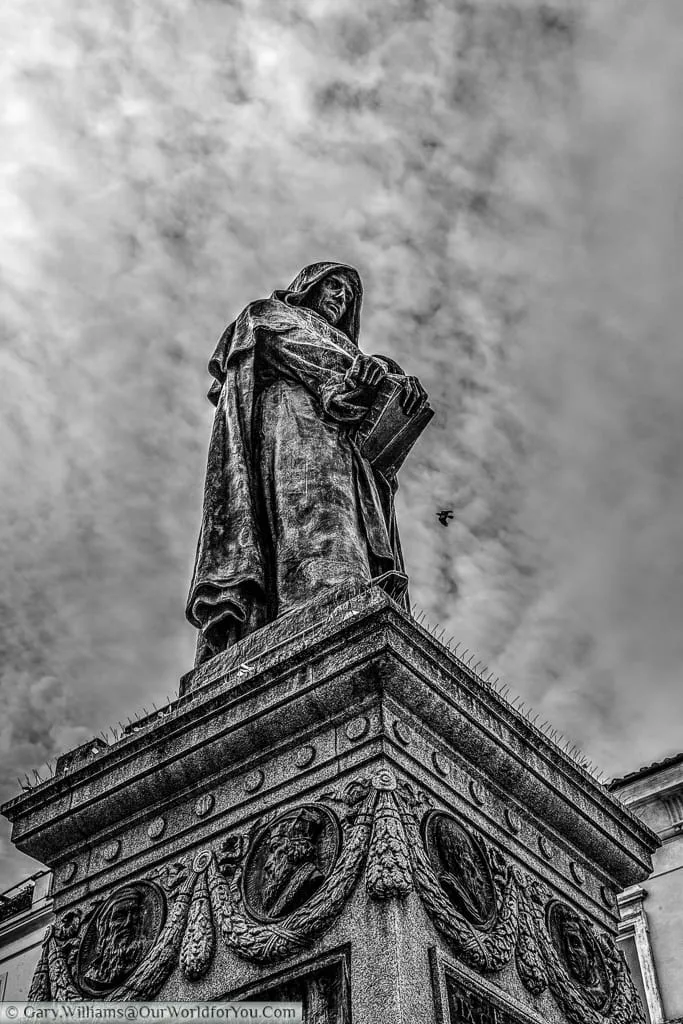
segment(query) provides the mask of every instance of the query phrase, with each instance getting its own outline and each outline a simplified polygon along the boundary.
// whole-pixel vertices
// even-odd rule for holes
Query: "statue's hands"
[[[387,374],[386,369],[380,361],[371,356],[359,353],[347,375],[349,382],[357,386],[376,389]]]
[[[409,415],[419,410],[422,405],[427,401],[427,394],[416,377],[406,375],[402,380],[403,392],[401,399],[401,405],[404,412]]]

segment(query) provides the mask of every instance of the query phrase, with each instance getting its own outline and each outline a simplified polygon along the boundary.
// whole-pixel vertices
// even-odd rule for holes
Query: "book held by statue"
[[[355,440],[362,455],[385,476],[391,476],[396,473],[434,413],[426,402],[410,415],[406,414],[402,407],[405,377],[388,373],[379,386],[373,404],[357,430]]]

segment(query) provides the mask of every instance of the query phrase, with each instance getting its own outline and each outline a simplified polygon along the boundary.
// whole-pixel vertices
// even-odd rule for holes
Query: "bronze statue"
[[[396,467],[430,415],[421,384],[386,357],[364,355],[358,347],[362,284],[354,268],[334,263],[317,263],[303,269],[287,289],[275,291],[270,298],[251,303],[224,332],[208,367],[214,379],[208,398],[217,406],[208,459],[202,522],[186,615],[199,632],[198,664],[255,630],[329,589],[348,582],[391,578],[394,597],[407,585],[395,517]],[[378,420],[385,431],[398,404],[408,428],[391,427],[395,444],[376,445]],[[360,431],[370,423],[375,432],[364,450]],[[389,380],[398,399],[392,407]]]

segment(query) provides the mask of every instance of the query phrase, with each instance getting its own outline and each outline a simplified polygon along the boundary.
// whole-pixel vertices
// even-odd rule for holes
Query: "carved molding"
[[[536,997],[548,989],[570,1024],[642,1024],[644,1017],[623,958],[612,939],[553,897],[549,889],[513,866],[458,816],[435,807],[426,795],[384,770],[322,794],[316,802],[265,815],[248,835],[235,834],[194,856],[163,865],[152,875],[170,909],[155,931],[148,922],[146,937],[154,933],[151,944],[125,979],[106,992],[107,999],[143,1001],[154,997],[174,968],[194,982],[205,975],[221,946],[248,961],[263,964],[291,957],[324,932],[340,914],[365,869],[366,894],[375,900],[404,899],[415,891],[438,929],[464,964],[480,972],[497,972],[513,960],[524,987]],[[82,916],[71,911],[48,930],[29,994],[31,1000],[83,1000],[93,991],[82,983],[83,943],[91,943],[108,905],[121,901],[128,890],[151,885],[151,880],[125,884]],[[270,894],[254,908],[250,894],[257,883]],[[249,889],[252,872],[260,873]]]

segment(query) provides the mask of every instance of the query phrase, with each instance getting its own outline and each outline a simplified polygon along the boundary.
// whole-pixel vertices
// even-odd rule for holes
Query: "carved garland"
[[[521,982],[535,997],[549,990],[570,1024],[642,1024],[644,1017],[624,961],[611,938],[591,930],[590,937],[600,954],[607,1002],[597,1010],[560,957],[546,920],[552,893],[508,864],[499,853],[477,840],[476,849],[485,862],[493,894],[491,920],[479,926],[454,904],[430,860],[419,824],[435,813],[426,797],[404,784],[399,791],[394,776],[386,770],[321,796],[319,817],[333,818],[324,803],[342,806],[341,848],[304,902],[259,921],[245,896],[245,882],[255,838],[234,837],[217,850],[200,854],[189,868],[183,861],[165,867],[159,880],[172,900],[172,910],[140,962],[122,983],[106,992],[107,999],[140,1001],[153,998],[176,965],[190,982],[206,975],[219,943],[244,959],[260,963],[282,960],[301,949],[331,925],[352,893],[366,864],[366,890],[373,899],[405,898],[415,888],[434,923],[464,962],[480,971],[495,972],[514,959]],[[28,1000],[81,1000],[87,997],[78,985],[78,945],[95,909],[83,923],[73,911],[47,930]],[[267,818],[260,835],[286,827],[294,842],[315,826],[315,805],[283,816]]]

